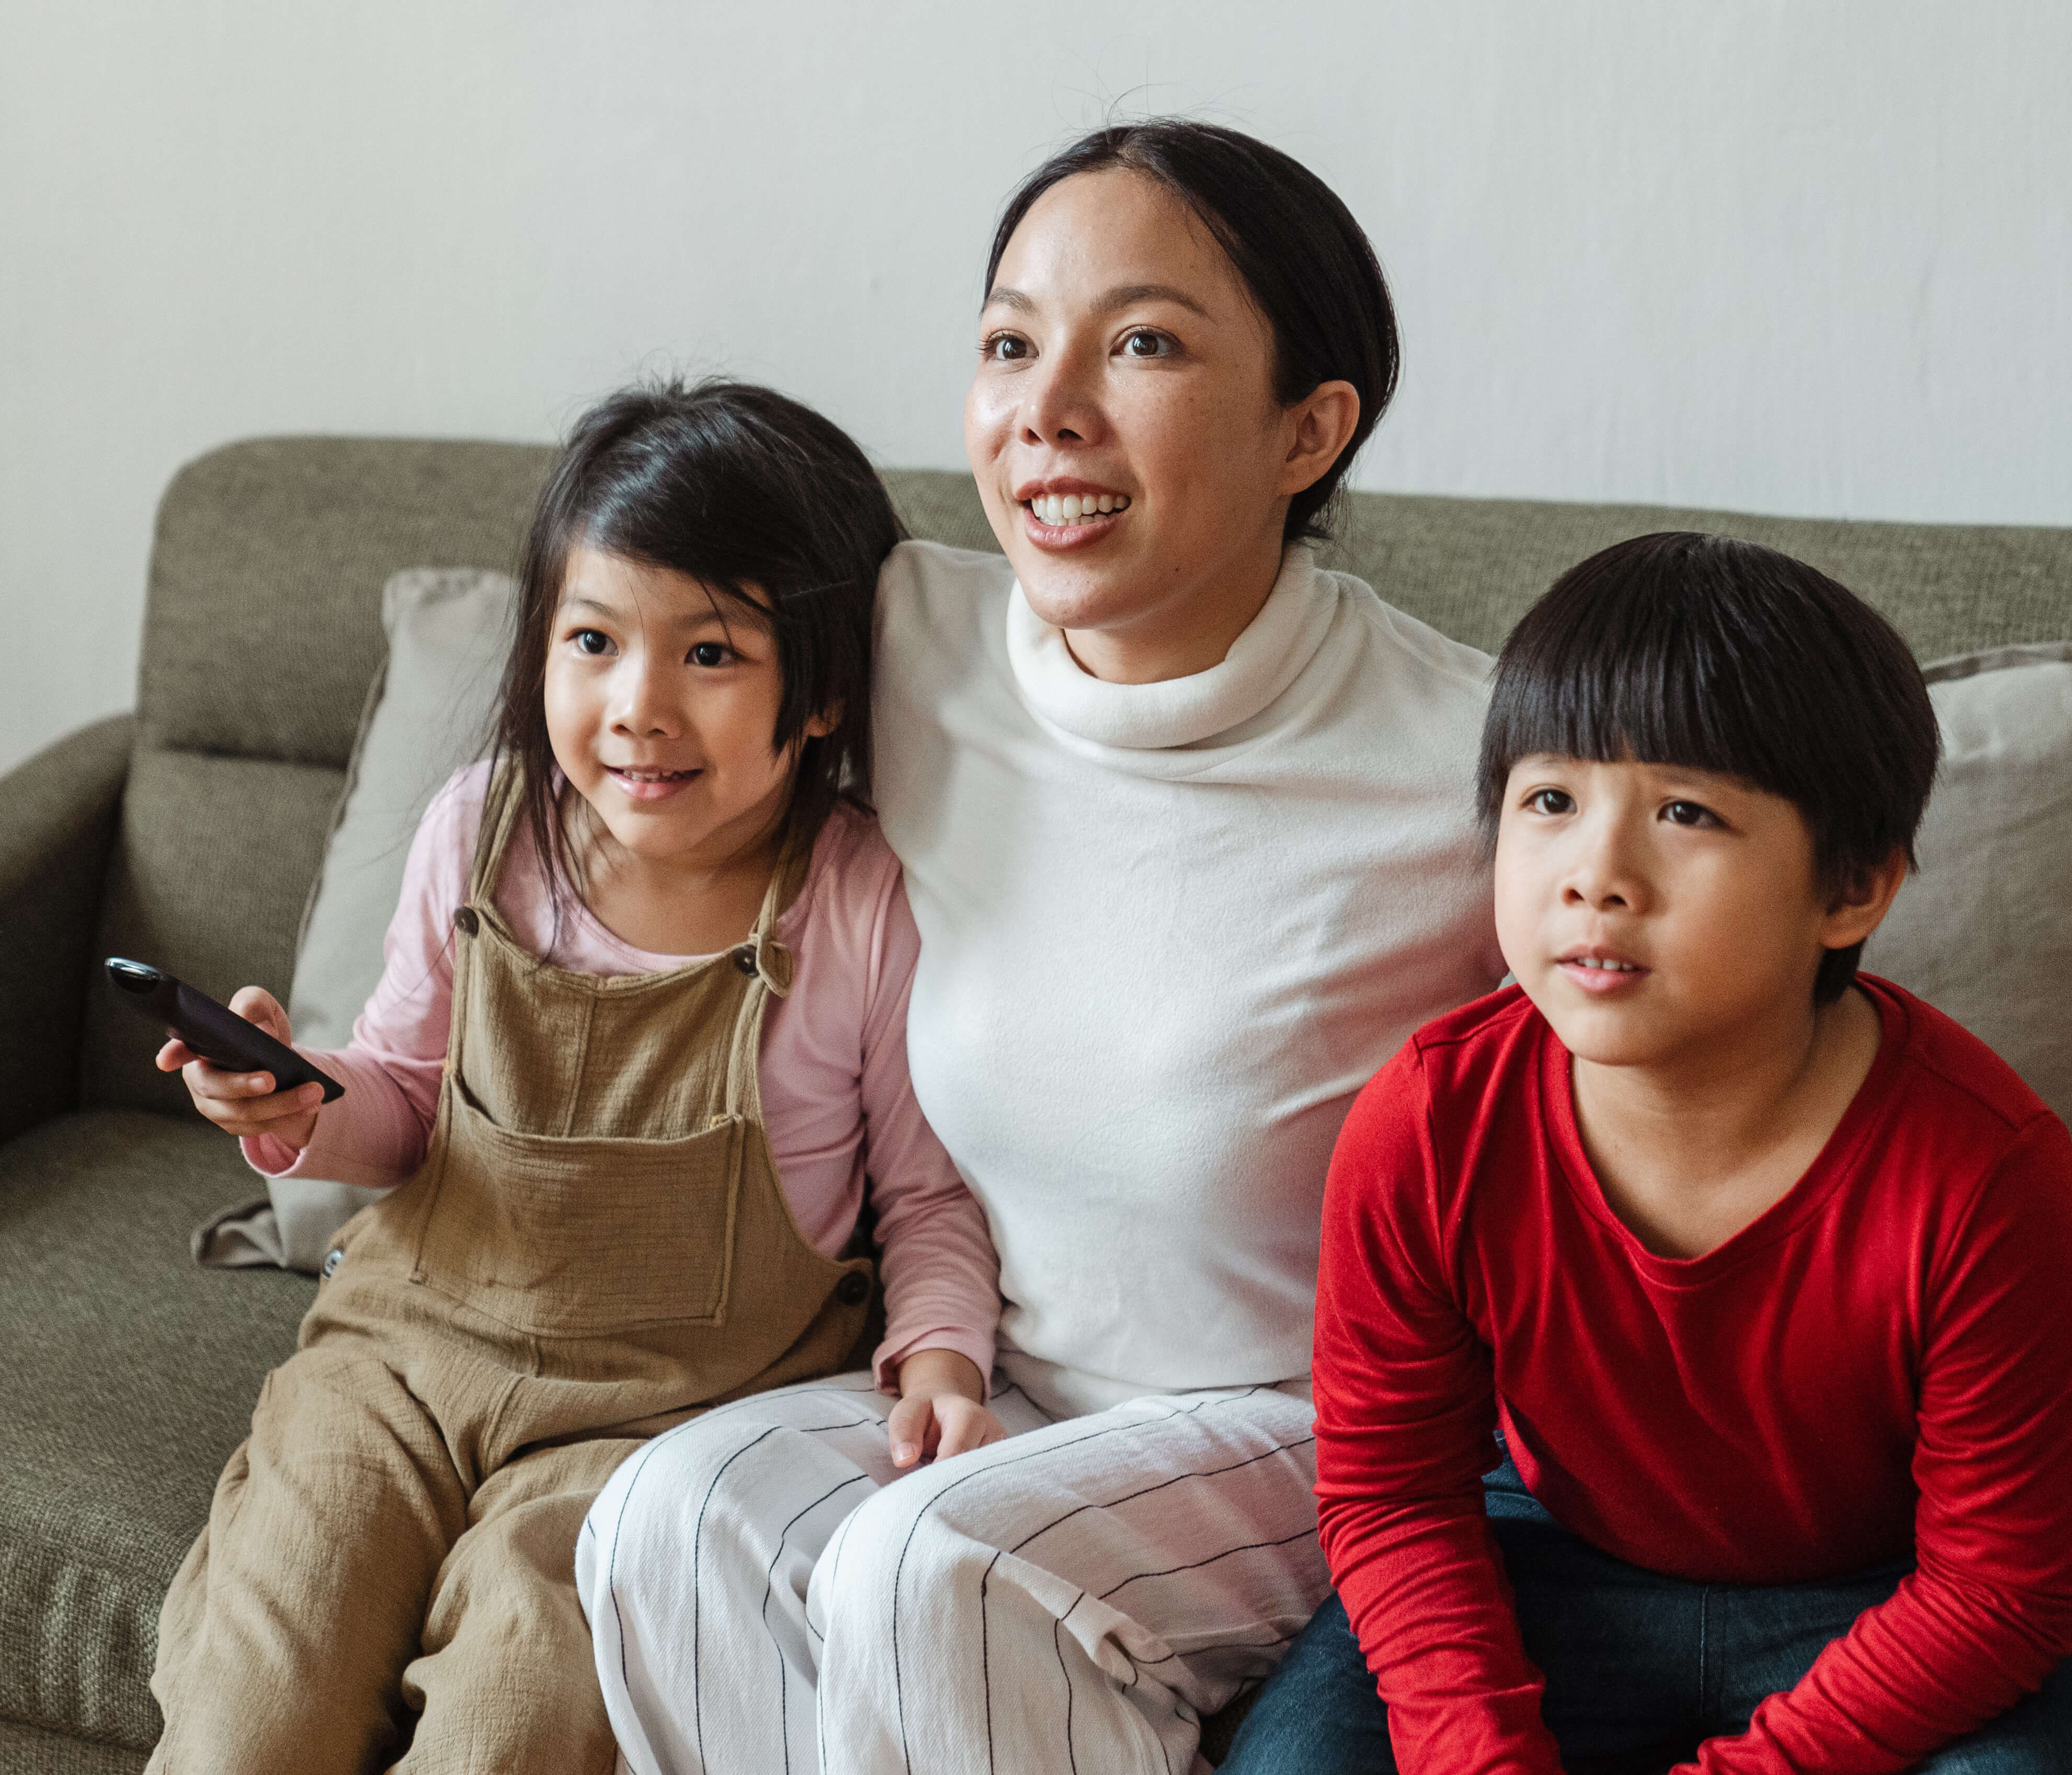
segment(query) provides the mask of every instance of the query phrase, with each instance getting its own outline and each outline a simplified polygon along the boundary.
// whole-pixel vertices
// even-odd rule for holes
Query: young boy
[[[1357,1100],[1335,1151],[1326,1209],[1314,1366],[1322,1538],[1338,1592],[1304,1633],[1242,1733],[1226,1773],[1404,1770],[1413,1775],[1653,1771],[2062,1775],[2072,1765],[2072,1144],[2062,1124],[1983,1043],[1901,988],[1855,973],[1857,955],[1903,880],[1938,759],[1937,726],[1918,670],[1896,632],[1843,587],[1770,549],[1692,534],[1627,541],[1566,574],[1519,625],[1498,664],[1480,764],[1481,811],[1494,838],[1498,937],[1518,984],[1421,1029]]]

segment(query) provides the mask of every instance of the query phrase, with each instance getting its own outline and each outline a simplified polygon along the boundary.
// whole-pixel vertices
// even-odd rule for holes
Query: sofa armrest
[[[0,1140],[7,1140],[78,1104],[79,1055],[92,947],[131,752],[134,719],[125,714],[80,729],[0,779]]]

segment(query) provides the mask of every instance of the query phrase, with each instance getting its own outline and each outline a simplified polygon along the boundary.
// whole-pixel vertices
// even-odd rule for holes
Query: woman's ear
[[[1358,429],[1360,406],[1359,393],[1352,383],[1341,380],[1322,383],[1306,396],[1284,410],[1284,421],[1289,425],[1289,446],[1276,491],[1281,495],[1292,497],[1314,484],[1335,462]]]
[[[801,733],[802,738],[825,738],[841,725],[844,714],[844,706],[839,701],[820,713],[809,718],[804,725]]]
[[[1820,939],[1823,947],[1836,949],[1852,947],[1866,940],[1879,927],[1910,870],[1905,848],[1895,845],[1881,864],[1855,872],[1839,889],[1827,911]]]

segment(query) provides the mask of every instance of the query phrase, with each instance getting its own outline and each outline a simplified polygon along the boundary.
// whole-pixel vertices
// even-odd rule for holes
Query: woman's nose
[[[1045,445],[1068,442],[1094,443],[1104,427],[1100,408],[1096,372],[1098,361],[1091,348],[1071,343],[1056,347],[1042,356],[1022,382],[1019,421],[1025,442]]]

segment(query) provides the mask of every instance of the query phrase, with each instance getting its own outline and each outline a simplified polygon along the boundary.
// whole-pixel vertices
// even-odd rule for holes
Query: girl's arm
[[[891,1424],[896,1463],[906,1466],[929,1455],[955,1453],[1005,1434],[984,1406],[999,1311],[998,1263],[983,1213],[919,1110],[906,1067],[906,1014],[920,944],[901,881],[887,855],[892,874],[889,891],[879,898],[864,1037],[861,1087],[866,1160],[882,1257],[888,1329],[872,1363],[879,1389],[902,1395]]]
[[[452,984],[451,918],[466,896],[475,828],[480,813],[487,766],[476,766],[456,775],[429,807],[412,844],[398,906],[384,940],[384,972],[342,1050],[302,1050],[347,1088],[343,1096],[318,1110],[296,1102],[293,1093],[271,1093],[265,1076],[228,1074],[193,1058],[179,1043],[169,1043],[158,1058],[162,1069],[183,1069],[198,1108],[212,1121],[241,1137],[245,1157],[267,1177],[312,1177],[377,1188],[405,1181],[421,1161],[434,1117],[449,1031]],[[249,987],[232,998],[232,1007],[285,1041],[292,1039],[286,1017],[271,994]]]

